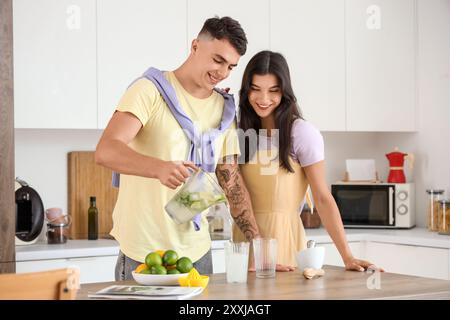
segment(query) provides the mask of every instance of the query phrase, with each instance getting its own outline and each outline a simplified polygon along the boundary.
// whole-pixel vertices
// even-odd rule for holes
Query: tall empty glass
[[[249,248],[249,242],[241,242],[237,243],[230,241],[225,243],[226,274],[228,283],[246,283],[247,281],[248,266]]]
[[[255,262],[256,274],[256,278],[268,278],[275,277],[276,272],[277,250],[277,240],[272,238],[258,238],[253,240],[253,245]]]

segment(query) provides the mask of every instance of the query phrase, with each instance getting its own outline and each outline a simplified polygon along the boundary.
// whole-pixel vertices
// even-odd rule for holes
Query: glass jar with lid
[[[427,215],[427,227],[429,231],[438,231],[439,229],[439,219],[440,205],[439,201],[441,200],[443,193],[444,195],[444,190],[438,189],[428,189],[426,191],[429,196],[428,202]]]
[[[450,235],[450,199],[445,199],[447,200],[441,200],[440,203],[439,226],[439,234],[443,234]]]

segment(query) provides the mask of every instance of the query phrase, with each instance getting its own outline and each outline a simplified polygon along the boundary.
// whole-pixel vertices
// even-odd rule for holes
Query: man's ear
[[[199,40],[198,39],[194,39],[191,44],[191,52],[193,53],[197,51],[198,47]]]

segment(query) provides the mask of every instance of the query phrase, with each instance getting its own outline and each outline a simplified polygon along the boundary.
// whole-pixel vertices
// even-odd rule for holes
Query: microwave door
[[[337,203],[345,227],[352,228],[384,228],[394,226],[394,207],[393,202],[395,199],[392,186],[352,185],[341,185],[334,190],[333,195]]]
[[[394,218],[394,214],[395,202],[394,204],[395,199],[394,194],[395,192],[394,187],[390,186],[389,189],[389,203],[388,201],[389,207],[389,226],[394,226],[395,222]]]

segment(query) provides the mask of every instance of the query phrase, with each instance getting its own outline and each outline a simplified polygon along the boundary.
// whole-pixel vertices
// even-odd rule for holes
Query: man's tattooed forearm
[[[242,206],[243,202],[245,202],[245,190],[241,187],[241,183],[239,180],[239,178],[237,166],[228,166],[225,168],[217,170],[218,174],[217,174],[219,182],[224,190],[227,196],[231,208]]]
[[[217,169],[217,175],[219,183],[224,190],[229,202],[231,214],[237,225],[249,241],[259,234],[255,219],[253,213],[250,196],[246,188],[239,171],[239,168],[237,164],[232,164],[230,165],[220,165]]]
[[[239,184],[237,184],[235,185],[230,187],[229,190],[229,194],[230,200],[229,198],[230,203],[234,206],[238,206],[242,204],[246,199],[245,198],[244,192],[242,188]]]
[[[248,218],[249,214],[252,214],[245,210],[244,208],[243,212],[236,217],[234,218],[235,222],[239,228],[243,233],[246,239],[250,241],[251,240],[258,234],[258,232],[255,228],[250,222]]]
[[[228,183],[230,179],[230,171],[226,169],[224,170],[219,170],[218,168],[217,173],[218,179],[219,181],[223,181],[224,183]]]

